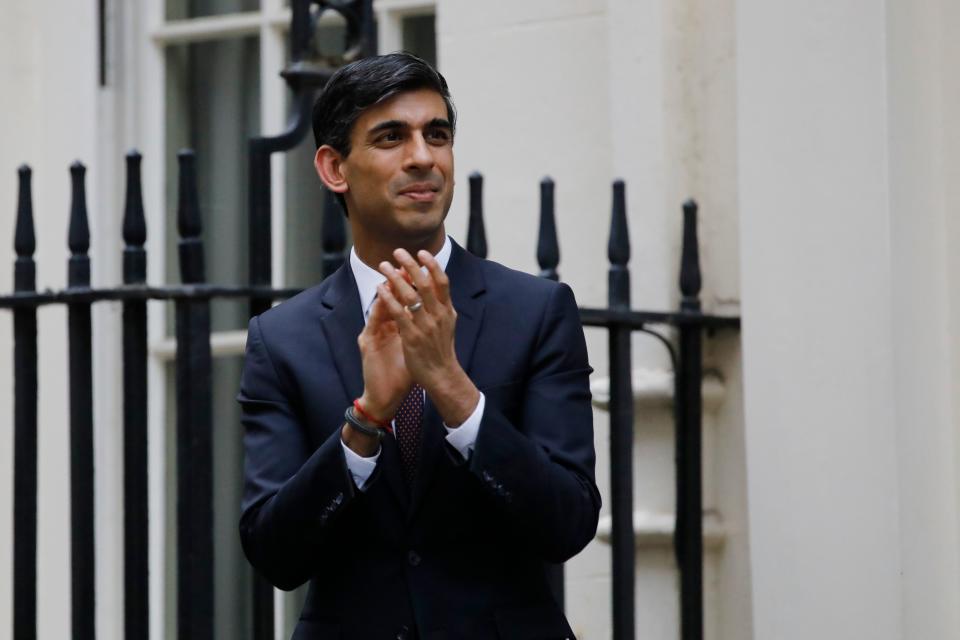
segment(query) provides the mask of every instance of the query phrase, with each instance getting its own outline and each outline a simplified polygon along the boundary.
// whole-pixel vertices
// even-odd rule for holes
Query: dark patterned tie
[[[395,430],[405,477],[408,487],[412,486],[416,473],[421,437],[424,406],[424,396],[422,387],[415,383],[401,404],[396,414],[394,422]]]

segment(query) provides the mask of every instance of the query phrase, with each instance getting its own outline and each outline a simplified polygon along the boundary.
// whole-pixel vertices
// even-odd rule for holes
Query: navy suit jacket
[[[310,580],[310,589],[293,639],[409,637],[415,629],[420,638],[562,638],[574,636],[548,588],[544,564],[562,562],[579,552],[595,535],[601,501],[594,479],[595,458],[586,348],[576,303],[569,287],[474,257],[455,244],[447,269],[457,318],[455,342],[458,361],[487,399],[472,457],[466,461],[445,440],[446,431],[435,408],[426,400],[420,463],[413,489],[406,490],[395,438],[385,437],[376,469],[362,492],[356,488],[345,462],[340,433],[344,410],[364,390],[357,338],[364,325],[356,284],[348,263],[322,283],[251,320],[240,392],[246,461],[240,533],[246,555],[254,567],[279,589],[293,589]]]

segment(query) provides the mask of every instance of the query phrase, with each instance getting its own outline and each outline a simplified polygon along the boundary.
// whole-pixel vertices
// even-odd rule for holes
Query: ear
[[[342,165],[343,161],[341,154],[329,145],[322,145],[316,152],[314,160],[315,169],[319,177],[326,187],[326,188],[335,193],[342,194],[346,193],[350,189],[345,178]]]

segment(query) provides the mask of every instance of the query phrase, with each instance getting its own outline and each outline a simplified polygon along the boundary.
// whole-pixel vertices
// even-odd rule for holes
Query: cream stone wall
[[[950,70],[958,52],[949,35],[958,26],[956,9],[946,2],[774,2],[743,0],[737,4],[739,179],[747,467],[755,637],[760,638],[957,638],[957,415],[953,400],[957,388],[956,243],[956,83]]]

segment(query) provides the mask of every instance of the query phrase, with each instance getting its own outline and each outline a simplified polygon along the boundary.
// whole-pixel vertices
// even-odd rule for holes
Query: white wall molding
[[[211,334],[210,339],[212,357],[235,356],[242,356],[245,352],[247,330],[235,330],[233,331],[219,331]],[[165,362],[173,362],[176,356],[177,342],[175,337],[168,337],[151,342],[149,349],[150,355]]]
[[[674,395],[674,375],[672,371],[661,369],[635,368],[632,372],[633,393],[635,406],[648,408],[655,407],[668,407],[672,404]],[[722,404],[726,394],[725,384],[716,372],[706,372],[703,381],[703,404],[705,411],[713,412]],[[610,378],[605,376],[591,379],[591,388],[594,406],[603,410],[609,410],[610,394]]]
[[[639,548],[659,548],[672,546],[675,527],[675,513],[657,512],[645,510],[634,510],[633,515],[633,522],[635,545]],[[704,512],[703,517],[703,533],[704,549],[712,551],[720,549],[725,543],[727,536],[727,532],[721,517],[715,512]],[[596,538],[605,544],[611,544],[612,518],[604,515],[599,522]]]

